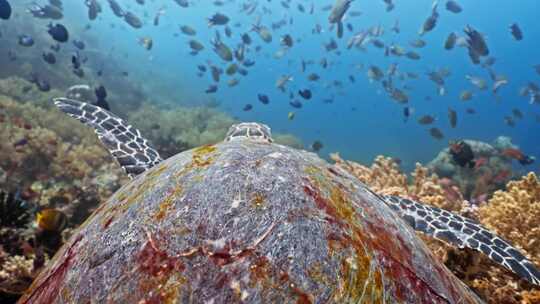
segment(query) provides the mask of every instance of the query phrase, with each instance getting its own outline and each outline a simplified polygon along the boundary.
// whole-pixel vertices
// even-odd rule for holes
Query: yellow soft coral
[[[478,209],[479,219],[483,225],[494,231],[511,242],[517,247],[522,249],[529,254],[536,264],[540,265],[540,183],[535,174],[532,172],[518,181],[512,181],[508,183],[506,191],[496,191],[491,199]]]
[[[370,186],[371,189],[375,191],[390,195],[398,195],[407,194],[408,189],[407,182],[407,177],[399,171],[397,164],[390,158],[379,156],[377,157],[371,167],[367,167],[358,163],[342,159],[338,153],[330,154],[330,158],[335,161],[335,165],[353,175],[362,182]]]
[[[429,170],[417,162],[415,170],[411,175],[413,179],[412,185],[408,183],[407,175],[401,173],[398,166],[394,160],[390,158],[382,156],[377,156],[370,168],[358,163],[341,159],[338,153],[330,155],[331,159],[335,161],[336,166],[348,172],[370,187],[374,191],[380,194],[395,195],[411,198],[442,208],[455,211],[460,210],[463,206],[463,198],[457,190],[450,185],[442,185],[436,174],[429,174]]]

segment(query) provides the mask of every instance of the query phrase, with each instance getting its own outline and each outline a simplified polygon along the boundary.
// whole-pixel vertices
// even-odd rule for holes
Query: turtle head
[[[247,139],[259,142],[263,142],[272,143],[271,130],[267,125],[253,122],[248,123],[242,122],[244,123],[235,124],[230,127],[226,135],[225,141],[227,142],[237,140],[242,140]]]

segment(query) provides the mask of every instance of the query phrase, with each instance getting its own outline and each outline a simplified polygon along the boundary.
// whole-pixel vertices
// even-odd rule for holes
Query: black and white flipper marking
[[[503,239],[492,233],[478,223],[472,220],[435,207],[429,206],[404,198],[393,196],[382,196],[386,204],[395,211],[409,224],[416,230],[460,248],[468,247],[481,252],[497,263],[509,269],[521,277],[536,285],[540,285],[540,272],[531,261],[526,258],[516,249]]]
[[[147,170],[162,161],[162,159],[156,150],[151,147],[146,139],[140,135],[140,131],[128,124],[122,119],[118,117],[114,114],[99,107],[86,103],[66,98],[56,98],[54,101],[55,105],[63,112],[85,124],[93,128],[101,141],[113,156],[125,170],[131,178]]]

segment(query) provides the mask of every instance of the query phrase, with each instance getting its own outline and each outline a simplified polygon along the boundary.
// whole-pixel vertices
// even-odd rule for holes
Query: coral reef
[[[414,178],[410,184],[407,175],[401,173],[397,164],[393,159],[381,156],[376,157],[371,167],[367,167],[363,165],[350,161],[342,160],[337,152],[336,154],[331,154],[331,159],[334,161],[336,166],[352,174],[376,192],[383,194],[401,196],[419,200],[447,210],[458,211],[462,209],[463,198],[457,187],[449,179],[439,179],[437,175],[433,174],[429,174],[429,170],[417,163],[414,172],[410,175]]]
[[[540,182],[535,174],[531,172],[520,180],[508,182],[505,191],[501,190],[495,192],[492,198],[478,208],[478,219],[486,227],[508,240],[523,251],[536,265],[540,265]],[[520,303],[540,303],[540,290],[537,286],[534,290],[527,290],[531,287],[525,282],[518,281],[504,271],[482,259],[481,263],[486,275],[467,282],[475,289],[486,296],[495,294],[499,297],[499,301],[494,303],[514,303],[521,301]],[[490,277],[499,279],[490,279]]]
[[[440,178],[434,174],[429,175],[429,170],[418,163],[412,175],[412,181],[408,182],[408,177],[400,171],[398,165],[390,158],[378,156],[370,168],[357,163],[341,159],[338,154],[332,154],[331,158],[335,161],[335,166],[354,175],[376,192],[383,194],[393,194],[411,198],[443,208],[477,220],[486,227],[508,240],[521,250],[538,265],[540,265],[540,183],[537,177],[532,173],[518,181],[509,181],[506,191],[496,191],[491,199],[478,207],[471,206],[462,196],[458,187],[446,178]],[[436,256],[461,279],[488,303],[540,303],[540,288],[520,279],[505,269],[495,264],[478,252],[467,249],[458,249],[419,234]]]
[[[0,156],[0,252],[0,302],[5,303],[15,302],[37,273],[60,246],[100,203],[105,200],[128,179],[99,141],[91,129],[67,117],[52,105],[51,98],[64,95],[58,91],[40,92],[33,84],[22,78],[12,77],[0,80]],[[221,141],[231,124],[235,122],[230,116],[209,107],[196,107],[190,108],[174,106],[163,109],[146,105],[127,113],[126,118],[141,130],[158,148],[164,157],[198,146]],[[42,209],[51,209],[67,217],[67,224],[57,231],[47,231],[40,227],[36,215]],[[301,142],[293,136],[276,134],[277,142],[301,148]],[[124,108],[134,108],[132,104]]]
[[[109,197],[127,178],[98,141],[92,131],[73,120],[69,119],[50,105],[49,95],[30,90],[25,92],[14,90],[8,92],[18,96],[18,101],[0,94],[0,166],[0,225],[0,302],[5,303],[15,302],[18,297],[29,285],[37,273],[47,261],[47,257],[53,255],[62,243],[63,235],[67,238],[69,230],[50,232],[42,231],[36,224],[36,212],[44,208],[51,208],[67,215],[68,227],[73,228],[79,225],[97,207],[99,203]],[[7,82],[9,87],[24,86],[26,80],[13,78]],[[26,98],[36,98],[36,102],[32,102]],[[0,80],[0,89],[4,91]]]
[[[464,140],[471,147],[475,157],[475,166],[472,168],[459,166],[452,158],[449,147],[444,149],[426,166],[440,177],[451,179],[458,186],[465,198],[476,204],[487,200],[487,194],[492,193],[496,190],[504,188],[504,186],[512,177],[512,160],[504,156],[501,152],[506,149],[517,147],[511,143],[510,138],[501,136],[496,139],[492,145],[484,142],[472,140]]]
[[[163,158],[167,158],[178,153],[189,149],[207,144],[212,144],[222,141],[229,127],[236,122],[233,118],[222,112],[206,107],[172,107],[165,109],[153,105],[145,104],[136,110],[129,113],[127,120],[140,130],[152,143],[156,147]],[[277,134],[272,135],[278,143],[295,147],[302,147],[301,143],[298,139],[291,135]]]
[[[98,141],[92,131],[73,120],[67,119],[59,111],[38,107],[29,103],[22,104],[15,102],[8,97],[0,96],[0,122],[3,126],[0,130],[0,166],[2,174],[0,181],[0,187],[9,190],[21,190],[25,193],[46,194],[47,190],[52,188],[63,189],[75,187],[81,189],[93,185],[93,180],[102,175],[108,175],[112,172],[117,172],[116,176],[122,176],[121,171]],[[108,197],[120,184],[119,180],[111,186],[102,197]]]
[[[480,221],[487,227],[498,233],[531,255],[531,257],[536,263],[540,264],[540,182],[534,173],[531,172],[520,180],[509,182],[506,187],[506,191],[496,191],[491,199],[485,204],[481,205],[478,211]]]

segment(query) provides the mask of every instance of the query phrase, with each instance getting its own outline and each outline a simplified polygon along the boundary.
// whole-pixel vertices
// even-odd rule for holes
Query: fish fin
[[[139,130],[126,123],[125,121],[114,114],[99,107],[90,104],[67,98],[54,98],[54,103],[61,111],[78,120],[84,124],[93,128],[101,141],[112,155],[131,178],[147,170],[162,161],[162,159],[157,151],[150,146],[148,142],[141,134]]]
[[[411,200],[395,196],[383,196],[384,202],[412,227],[416,231],[422,232],[430,236],[460,248],[467,247],[481,252],[498,264],[510,270],[519,276],[536,285],[540,285],[540,272],[532,262],[506,241],[492,233],[475,221],[452,213],[442,209],[430,206]]]

